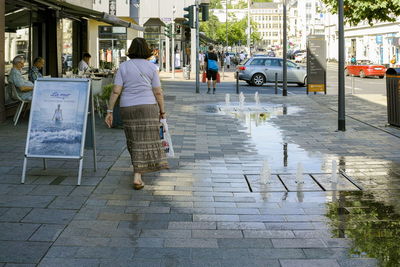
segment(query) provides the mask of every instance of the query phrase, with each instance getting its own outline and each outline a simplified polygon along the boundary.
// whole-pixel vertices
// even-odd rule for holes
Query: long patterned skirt
[[[134,172],[138,173],[155,172],[169,167],[164,149],[163,149],[160,137],[159,109],[157,104],[149,104],[147,105],[141,105],[126,107],[121,107],[121,115],[123,122],[124,129],[127,141],[127,147],[130,154]]]

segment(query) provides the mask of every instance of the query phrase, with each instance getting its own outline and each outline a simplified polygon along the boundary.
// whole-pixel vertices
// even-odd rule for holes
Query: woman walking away
[[[157,67],[146,59],[152,56],[152,52],[143,38],[135,38],[132,43],[128,51],[128,57],[131,59],[121,64],[115,78],[113,91],[110,97],[109,104],[105,121],[109,128],[112,126],[113,114],[113,108],[120,94],[121,94],[120,104],[121,110],[121,116],[123,121],[128,150],[131,156],[134,172],[133,186],[136,191],[145,187],[141,177],[143,173],[160,171],[160,170],[169,168],[165,153],[160,138],[160,119],[166,119],[164,104],[163,93],[158,74]]]
[[[212,78],[213,90],[213,94],[217,93],[216,92],[216,87],[218,71],[218,57],[216,53],[214,51],[214,47],[210,44],[208,53],[205,55],[206,73],[207,78],[208,88],[207,94],[210,94],[210,90],[211,80]]]

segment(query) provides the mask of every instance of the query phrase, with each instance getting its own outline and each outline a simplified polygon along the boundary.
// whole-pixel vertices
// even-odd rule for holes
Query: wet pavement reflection
[[[234,106],[221,106],[219,111],[223,114],[235,117],[246,126],[246,131],[254,142],[259,154],[265,157],[270,163],[274,172],[287,173],[291,173],[295,172],[298,162],[302,163],[306,172],[321,172],[325,171],[323,167],[325,159],[323,153],[314,152],[310,152],[303,149],[298,145],[286,139],[281,130],[270,121],[278,116],[291,115],[298,113],[301,109],[298,107],[282,105],[264,105],[262,106],[248,106],[242,109]]]
[[[381,266],[400,266],[400,216],[392,205],[375,200],[374,192],[349,192],[344,191],[337,192],[336,201],[327,203],[327,211],[326,216],[330,219],[329,224],[334,237],[341,238],[351,238],[353,242],[349,252],[352,257],[367,257],[376,258]]]
[[[400,266],[400,190],[386,191],[369,191],[367,186],[366,191],[361,191],[348,180],[341,183],[342,188],[337,187],[331,188],[329,192],[323,192],[313,183],[306,181],[306,190],[295,183],[293,178],[282,175],[272,175],[271,182],[265,185],[260,184],[260,179],[258,175],[248,175],[248,179],[253,186],[253,192],[259,193],[264,201],[268,202],[282,200],[281,206],[287,201],[320,203],[326,206],[309,214],[326,216],[326,221],[321,219],[320,223],[326,224],[326,230],[318,233],[314,231],[311,235],[320,235],[333,239],[351,239],[348,250],[343,251],[343,257],[367,259],[374,258],[378,261],[379,266]],[[391,161],[387,161],[358,157],[345,157],[332,154],[328,155],[315,151],[307,151],[291,140],[287,140],[283,131],[271,121],[281,116],[297,114],[301,108],[282,105],[248,106],[241,109],[237,107],[220,105],[219,113],[236,118],[246,127],[244,131],[248,134],[258,151],[270,164],[273,173],[295,173],[297,163],[301,162],[304,166],[305,173],[321,173],[310,177],[320,182],[323,188],[328,186],[329,160],[336,159],[341,170],[348,172],[357,177],[364,177],[359,174],[366,174],[370,175],[369,181],[362,181],[364,185],[370,185],[378,187],[379,183],[375,177],[384,177],[381,182],[387,182],[386,186],[393,184],[388,182],[399,176],[397,164],[390,170]],[[286,192],[278,193],[273,191],[285,191],[282,182],[288,191],[298,191],[295,193]],[[375,165],[381,164],[379,170],[374,169]],[[358,160],[364,165],[364,169],[359,166]],[[364,266],[373,266],[373,263],[369,262]]]

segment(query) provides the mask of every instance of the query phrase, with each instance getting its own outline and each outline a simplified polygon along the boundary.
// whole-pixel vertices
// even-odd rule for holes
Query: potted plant
[[[105,114],[108,107],[108,102],[113,89],[114,84],[108,84],[104,86],[103,85],[102,95],[101,93],[100,98],[102,101],[102,110],[103,114]],[[123,124],[122,121],[120,114],[119,98],[118,98],[114,106],[113,111],[113,123],[112,127],[122,127]]]

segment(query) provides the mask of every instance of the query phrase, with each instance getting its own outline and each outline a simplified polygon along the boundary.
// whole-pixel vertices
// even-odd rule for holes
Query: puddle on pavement
[[[273,172],[284,173],[295,173],[299,161],[303,164],[305,172],[315,172],[313,173],[323,172],[325,160],[323,154],[316,152],[310,152],[301,148],[296,144],[287,141],[279,128],[270,120],[281,116],[290,115],[298,113],[301,109],[299,107],[282,105],[245,106],[241,108],[237,105],[228,106],[222,105],[216,108],[219,113],[237,118],[246,127],[245,131],[252,139],[260,155],[264,156],[269,163]]]
[[[333,237],[338,238],[349,238],[354,240],[349,252],[352,257],[371,258],[375,258],[379,261],[379,266],[400,266],[400,220],[398,199],[389,196],[385,202],[375,201],[376,195],[386,194],[388,192],[379,191],[367,192],[363,191],[355,192],[349,192],[344,191],[340,192],[336,192],[332,202],[327,203],[327,216],[330,220],[329,224],[332,230]],[[397,204],[389,203],[394,200]]]
[[[327,223],[330,227],[333,238],[350,238],[353,242],[348,254],[352,258],[374,258],[378,260],[379,266],[400,266],[400,204],[399,199],[400,191],[378,190],[380,191],[330,191],[327,198],[316,200],[326,203],[326,217],[330,219]],[[256,110],[245,106],[242,110],[237,105],[227,106],[221,105],[212,111],[236,118],[246,126],[246,131],[254,142],[259,154],[269,161],[273,173],[294,173],[298,162],[302,162],[305,172],[326,173],[328,156],[318,152],[310,152],[301,148],[296,144],[287,141],[280,130],[271,120],[282,116],[294,114],[301,110],[296,107],[277,105],[263,105],[262,110],[257,106]],[[276,191],[280,191],[283,189],[277,186]],[[269,194],[261,190],[260,194]],[[301,191],[296,194],[306,194]]]

